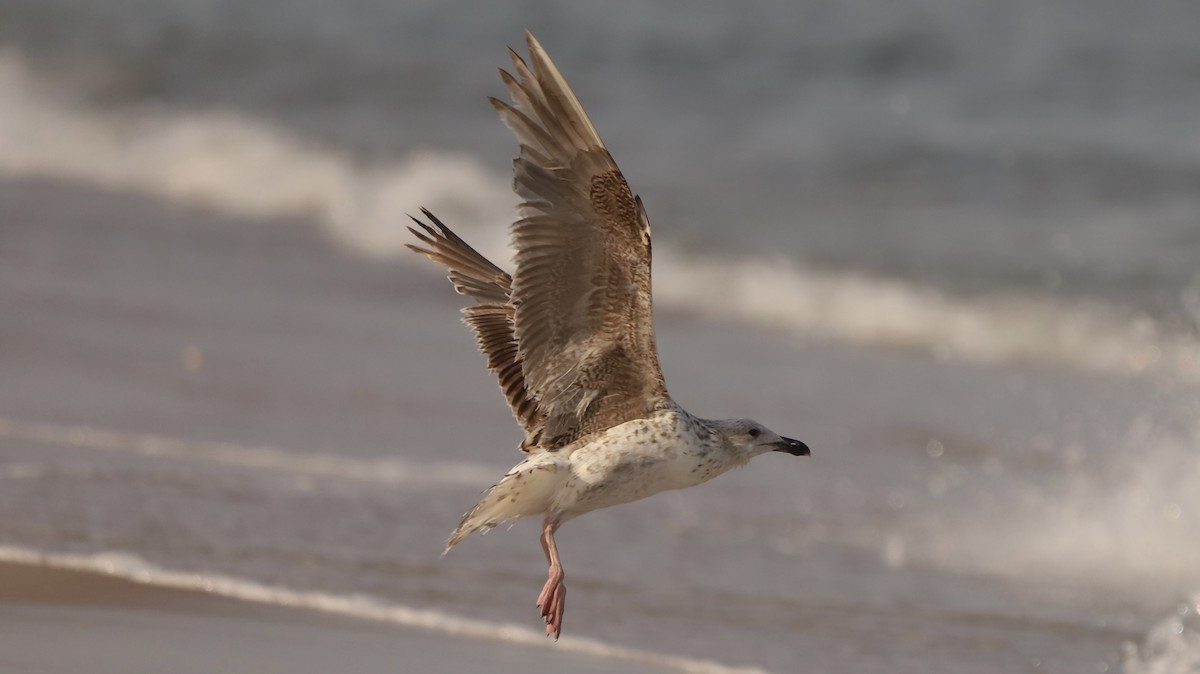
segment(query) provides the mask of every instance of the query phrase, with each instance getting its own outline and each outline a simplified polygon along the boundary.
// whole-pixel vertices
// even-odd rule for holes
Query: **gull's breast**
[[[720,446],[695,433],[691,424],[676,411],[668,410],[649,417],[624,423],[595,436],[570,454],[570,474],[554,508],[568,517],[598,509],[642,499],[658,492],[694,486],[714,477],[729,468]]]

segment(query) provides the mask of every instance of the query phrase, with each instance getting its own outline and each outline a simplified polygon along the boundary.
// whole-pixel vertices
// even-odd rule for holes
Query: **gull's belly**
[[[668,419],[639,420],[613,429],[570,454],[570,475],[564,488],[556,499],[555,510],[569,517],[593,510],[638,500],[662,491],[694,486],[714,477],[731,467],[722,459],[724,452],[685,429],[673,416]]]

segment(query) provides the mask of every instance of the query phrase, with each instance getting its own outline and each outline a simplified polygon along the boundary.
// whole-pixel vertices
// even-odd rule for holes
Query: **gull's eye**
[[[752,438],[758,438],[761,432],[758,428],[751,428],[749,431],[749,436]]]

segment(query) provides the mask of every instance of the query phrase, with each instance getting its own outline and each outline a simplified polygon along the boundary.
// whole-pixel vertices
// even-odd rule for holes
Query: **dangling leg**
[[[539,597],[537,605],[541,610],[541,614],[547,625],[546,632],[548,636],[553,636],[557,640],[560,636],[565,605],[565,577],[554,538],[554,534],[559,524],[556,518],[548,517],[544,520],[541,542],[549,567],[549,577]]]

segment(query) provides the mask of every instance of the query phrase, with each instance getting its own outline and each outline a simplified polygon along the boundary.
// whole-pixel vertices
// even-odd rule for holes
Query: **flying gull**
[[[519,218],[511,227],[517,269],[511,276],[465,243],[428,210],[421,209],[431,225],[414,218],[421,231],[410,228],[421,244],[408,247],[447,267],[454,289],[476,301],[463,312],[525,436],[519,448],[529,455],[500,479],[464,517],[448,541],[447,552],[470,533],[487,530],[506,520],[542,514],[541,542],[550,570],[537,602],[549,636],[561,635],[566,593],[563,568],[554,537],[562,523],[587,512],[702,483],[767,452],[779,451],[798,456],[810,454],[805,443],[781,436],[750,419],[708,420],[691,415],[669,398],[659,364],[652,323],[650,226],[641,201],[632,191],[567,83],[533,35],[525,31],[533,69],[510,47],[515,74],[499,71],[513,103],[488,98],[521,145],[514,163],[514,189],[521,199]]]

